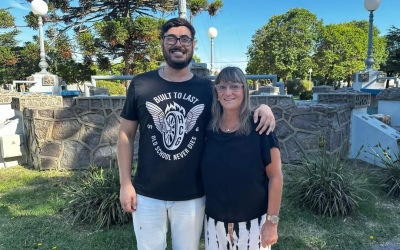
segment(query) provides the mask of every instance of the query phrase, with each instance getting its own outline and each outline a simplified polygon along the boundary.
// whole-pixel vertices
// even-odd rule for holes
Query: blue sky
[[[210,39],[207,35],[208,27],[214,27],[218,30],[218,34],[214,41],[214,69],[221,68],[225,66],[237,66],[245,69],[247,61],[246,52],[251,40],[257,29],[268,23],[269,18],[275,15],[282,14],[293,8],[304,8],[317,15],[318,18],[323,20],[324,24],[340,23],[355,20],[368,20],[369,13],[364,8],[364,0],[224,0],[224,5],[222,9],[216,17],[211,17],[205,12],[201,13],[194,18],[194,25],[196,29],[197,47],[195,53],[201,60],[204,63],[210,64],[211,58],[211,52]],[[374,13],[374,23],[384,35],[391,26],[400,27],[400,19],[399,15],[400,7],[400,0],[381,0],[380,6]],[[13,7],[10,12],[17,17],[17,25],[23,25],[22,17],[29,12],[30,4],[19,5],[17,0],[0,0],[0,8]],[[36,32],[26,28],[19,28],[24,32],[17,38],[20,40],[31,40],[32,35]]]
[[[195,54],[199,56],[202,62],[209,63],[211,59],[210,44],[210,39],[207,35],[207,31],[210,26],[215,27],[218,31],[218,35],[214,40],[214,68],[220,68],[226,66],[238,66],[245,70],[247,62],[246,51],[251,42],[252,37],[258,29],[265,25],[272,16],[284,13],[293,8],[304,8],[315,14],[317,18],[322,19],[325,25],[330,24],[341,23],[354,20],[368,20],[369,16],[369,12],[364,8],[364,0],[225,0],[222,11],[218,13],[218,16],[209,18],[208,13],[202,14],[194,18],[194,25],[196,29],[198,42]],[[400,28],[400,0],[381,0],[380,6],[374,13],[374,24],[378,27],[382,34],[386,34],[388,29],[392,26]]]

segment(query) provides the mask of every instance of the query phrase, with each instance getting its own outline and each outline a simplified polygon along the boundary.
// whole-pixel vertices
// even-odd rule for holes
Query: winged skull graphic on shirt
[[[194,127],[198,118],[204,110],[204,104],[200,104],[193,107],[187,114],[184,108],[176,103],[168,104],[164,111],[156,105],[152,103],[147,101],[145,106],[153,118],[154,123],[157,130],[161,133],[163,137],[163,141],[165,149],[170,150],[174,150],[178,148],[181,144],[185,135],[191,131]],[[159,153],[160,156],[168,160],[172,160],[169,154],[163,153],[164,154]],[[177,154],[173,156],[174,160],[182,158],[182,155]],[[195,140],[197,138],[192,138]],[[187,149],[184,150],[188,151]]]

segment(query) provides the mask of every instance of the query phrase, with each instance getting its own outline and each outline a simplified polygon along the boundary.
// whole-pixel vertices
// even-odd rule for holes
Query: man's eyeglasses
[[[232,92],[236,92],[240,91],[243,87],[243,84],[231,84],[227,85],[221,84],[217,84],[219,85],[215,85],[215,87],[217,91],[217,92],[221,93],[225,93],[228,89],[229,88]]]
[[[181,45],[186,46],[190,46],[192,43],[193,39],[185,35],[182,36],[178,38],[178,37],[172,35],[168,35],[163,37],[164,40],[167,45],[175,45],[179,39]]]

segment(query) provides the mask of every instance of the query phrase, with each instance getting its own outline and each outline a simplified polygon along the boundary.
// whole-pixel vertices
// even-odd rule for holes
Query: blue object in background
[[[78,90],[62,90],[61,92],[61,96],[79,96],[81,92]]]

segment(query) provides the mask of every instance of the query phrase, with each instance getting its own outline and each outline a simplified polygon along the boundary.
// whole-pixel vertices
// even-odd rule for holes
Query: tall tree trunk
[[[190,13],[190,24],[193,25],[193,19],[194,15],[192,14],[192,10]]]
[[[387,72],[387,77],[392,77],[393,75],[393,71],[387,71],[386,74]],[[385,87],[386,89],[389,88],[389,86],[390,80],[388,79],[387,78]]]
[[[347,79],[347,87],[351,87],[352,86],[351,82],[352,76],[351,74],[348,74]]]
[[[125,75],[133,75],[133,69],[132,67],[134,58],[133,49],[133,39],[134,38],[130,37],[125,41],[124,48],[124,56],[123,54],[124,68],[122,74]],[[125,81],[126,90],[127,89],[128,89],[130,81]]]

